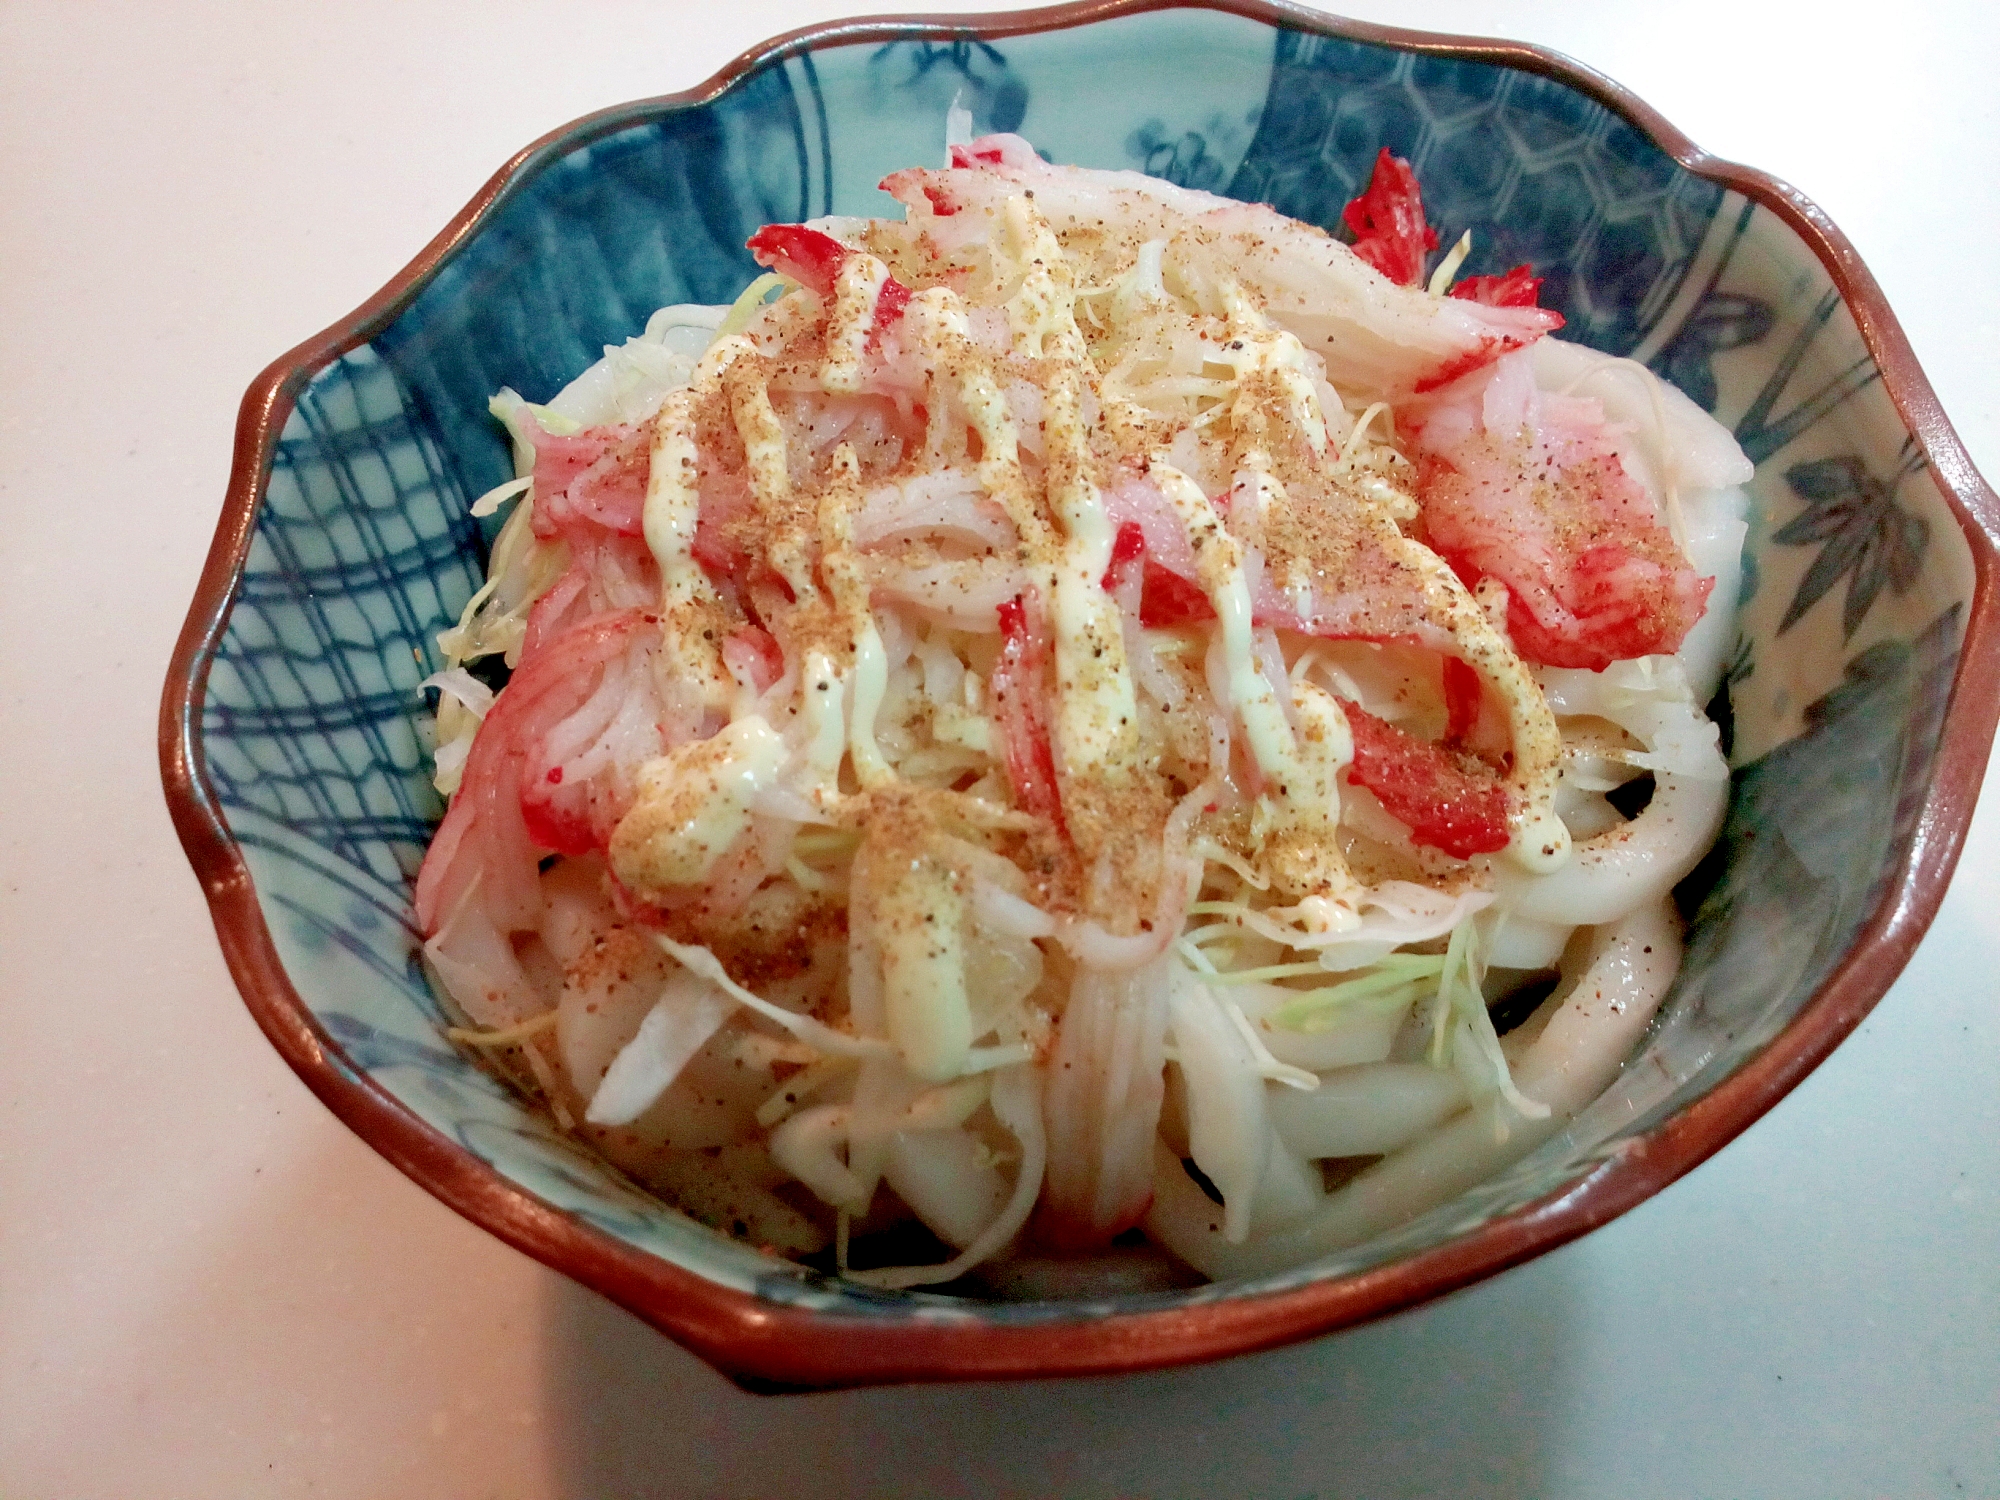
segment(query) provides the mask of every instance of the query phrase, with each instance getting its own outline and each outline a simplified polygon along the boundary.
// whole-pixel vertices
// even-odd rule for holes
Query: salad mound
[[[748,244],[766,270],[731,308],[671,307],[544,406],[499,393],[521,475],[474,508],[511,504],[483,588],[440,644],[437,781],[453,797],[416,887],[426,954],[477,1045],[515,1050],[565,1124],[686,1211],[750,1243],[886,1287],[958,1282],[1016,1297],[1263,1272],[1354,1243],[1451,1195],[1547,1136],[1615,1077],[1678,966],[1679,928],[1666,897],[1718,831],[1728,784],[1706,703],[1729,642],[1747,463],[1724,431],[1642,367],[1559,342],[1530,268],[1454,280],[1470,236],[1438,261],[1413,173],[1385,150],[1341,240],[1275,213],[1134,174],[1049,166],[1018,136],[989,136],[883,182],[907,217],[766,226]]]

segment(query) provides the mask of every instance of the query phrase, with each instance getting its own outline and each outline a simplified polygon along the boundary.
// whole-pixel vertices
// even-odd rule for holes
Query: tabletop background
[[[1982,809],[1944,910],[1904,976],[1849,1042],[1748,1134],[1664,1194],[1574,1245],[1425,1309],[1295,1348],[1195,1370],[1062,1383],[750,1398],[626,1314],[455,1217],[349,1135],[282,1065],[241,1006],[163,808],[153,731],[162,675],[221,505],[237,399],[261,366],[373,293],[521,144],[594,107],[693,85],[759,38],[843,11],[841,0],[112,4],[0,1],[0,931],[0,1496],[13,1500],[107,1497],[1077,1497],[1799,1497],[2000,1495],[2000,799]],[[2000,9],[1977,3],[1872,6],[1687,3],[1409,0],[1350,7],[1367,20],[1529,39],[1565,51],[1632,88],[1708,150],[1767,168],[1818,200],[1871,264],[1976,463],[1999,478]]]

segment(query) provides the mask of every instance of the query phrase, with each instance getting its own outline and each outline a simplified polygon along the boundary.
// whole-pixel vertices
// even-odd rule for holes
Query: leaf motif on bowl
[[[1241,155],[1243,131],[1237,124],[1218,114],[1201,131],[1185,131],[1175,138],[1157,116],[1144,121],[1126,140],[1126,151],[1139,171],[1186,188],[1220,194],[1226,191],[1230,174],[1224,158]],[[1212,142],[1219,147],[1219,152],[1210,150]]]
[[[1786,349],[1779,355],[1756,394],[1734,426],[1734,435],[1748,458],[1760,465],[1865,387],[1881,379],[1881,372],[1871,355],[1864,352],[1807,393],[1785,405],[1786,396],[1820,336],[1843,306],[1839,292],[1829,285],[1809,313],[1798,324]]]
[[[976,134],[1019,131],[1031,100],[1028,82],[1010,68],[1006,55],[998,47],[977,38],[963,37],[947,42],[891,42],[878,47],[869,60],[871,71],[878,70],[885,87],[898,92],[918,90],[938,100],[940,119],[944,108],[957,101],[972,113]],[[896,69],[898,63],[907,63],[907,70]]]
[[[1887,482],[1876,477],[1861,458],[1851,454],[1800,463],[1785,470],[1785,481],[1806,510],[1773,533],[1774,542],[1794,546],[1819,546],[1820,552],[1800,583],[1779,627],[1780,635],[1791,628],[1844,577],[1848,580],[1842,612],[1843,639],[1851,639],[1885,585],[1900,597],[1916,585],[1930,537],[1929,523],[1897,503],[1896,494],[1906,479],[1926,468],[1915,442],[1906,442],[1896,473]]]
[[[1704,409],[1713,412],[1718,400],[1718,385],[1711,362],[1716,355],[1760,342],[1777,322],[1774,309],[1765,301],[1738,293],[1712,293],[1699,304],[1657,362],[1661,374]]]

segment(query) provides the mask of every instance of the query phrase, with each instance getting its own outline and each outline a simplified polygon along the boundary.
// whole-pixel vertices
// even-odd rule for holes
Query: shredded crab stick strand
[[[1678,930],[1662,898],[1713,838],[1729,783],[1700,701],[1713,689],[1729,623],[1702,618],[1733,591],[1743,463],[1725,433],[1650,376],[1553,343],[1531,268],[1462,279],[1470,235],[1441,257],[1410,168],[1386,153],[1346,218],[1353,246],[1272,213],[1129,174],[1048,167],[1017,137],[987,137],[886,182],[907,219],[766,226],[748,244],[767,271],[729,309],[670,308],[545,406],[496,396],[523,471],[479,505],[513,503],[484,588],[441,642],[438,783],[454,797],[417,883],[427,953],[480,1048],[523,1059],[560,1117],[636,1178],[737,1236],[883,1288],[934,1285],[1107,1249],[1158,1286],[1290,1266],[1405,1219],[1546,1137],[1613,1077],[1674,971]],[[1563,961],[1565,981],[1516,1035],[1498,1036],[1482,993],[1487,965],[1546,972]],[[1628,819],[1606,793],[1651,775],[1651,803]],[[1319,1161],[1382,1157],[1331,1193]],[[514,668],[497,694],[467,667],[485,657]]]
[[[909,210],[909,222],[947,255],[981,235],[1009,199],[1033,192],[1038,209],[1060,233],[1111,225],[1143,240],[1165,240],[1168,266],[1193,272],[1227,266],[1255,293],[1287,316],[1304,344],[1322,357],[1336,386],[1377,394],[1434,388],[1562,325],[1560,315],[1535,307],[1494,308],[1467,299],[1431,298],[1419,287],[1399,286],[1325,231],[1284,218],[1267,207],[1230,202],[1127,172],[1100,172],[1048,166],[1019,138],[988,138],[1000,143],[978,153],[962,152],[947,170],[915,169],[894,174],[882,185]]]

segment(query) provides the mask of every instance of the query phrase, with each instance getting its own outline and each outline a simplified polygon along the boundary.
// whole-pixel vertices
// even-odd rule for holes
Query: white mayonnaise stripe
[[[1027,276],[1009,307],[1017,349],[1059,360],[1046,392],[1045,437],[1051,462],[1051,497],[1065,534],[1060,542],[1031,495],[1020,467],[1014,418],[985,358],[970,345],[963,308],[948,289],[933,289],[912,300],[911,316],[938,376],[955,375],[956,394],[981,442],[980,478],[984,489],[1006,509],[1053,615],[1057,673],[1056,738],[1061,766],[1068,775],[1130,762],[1135,749],[1136,694],[1125,662],[1122,621],[1099,583],[1110,562],[1113,534],[1089,468],[1089,439],[1082,412],[1088,357],[1071,311],[1071,279],[1060,246],[1024,199],[1019,209],[1009,207],[1011,233]]]
[[[1075,271],[1050,226],[1026,196],[1012,196],[1005,201],[1002,233],[994,247],[997,259],[1011,259],[1013,271],[1021,277],[1019,288],[1006,304],[1015,353],[1032,358],[1058,358],[1074,367],[1087,363],[1087,348],[1074,320]]]
[[[1202,586],[1216,612],[1229,704],[1243,725],[1251,753],[1268,784],[1256,817],[1265,838],[1264,872],[1293,897],[1329,897],[1347,904],[1358,894],[1335,837],[1340,814],[1339,771],[1353,759],[1352,739],[1343,709],[1331,695],[1303,684],[1294,693],[1304,740],[1295,733],[1273,684],[1258,662],[1242,549],[1199,484],[1155,453],[1148,472],[1186,527]]]
[[[645,541],[661,571],[663,652],[672,671],[695,687],[704,708],[720,708],[728,702],[734,684],[720,657],[722,608],[709,580],[691,553],[699,518],[699,467],[694,416],[696,402],[719,386],[722,376],[737,357],[755,347],[746,338],[734,337],[713,344],[697,366],[693,383],[668,393],[655,419],[642,521]]]
[[[1567,860],[1570,848],[1569,832],[1553,809],[1561,762],[1561,737],[1553,716],[1535,680],[1509,642],[1446,563],[1427,548],[1385,528],[1384,544],[1423,587],[1427,613],[1452,635],[1466,661],[1505,707],[1514,759],[1510,776],[1508,857],[1521,868],[1537,873],[1557,869]]]
[[[853,518],[865,499],[857,460],[850,445],[843,443],[834,451],[832,478],[822,498],[818,516],[821,546],[821,571],[835,605],[847,627],[852,658],[851,680],[853,689],[848,745],[857,778],[865,789],[893,783],[897,776],[880,751],[874,732],[875,717],[887,691],[888,671],[886,655],[871,609],[869,587],[853,545]],[[826,734],[823,705],[809,704],[804,711],[819,727],[814,734]],[[839,677],[830,688],[802,685],[802,692],[839,699]]]
[[[1508,854],[1515,863],[1532,871],[1556,868],[1567,858],[1570,837],[1552,808],[1560,762],[1560,738],[1554,720],[1527,670],[1504,635],[1487,618],[1449,567],[1431,550],[1402,536],[1393,525],[1383,524],[1378,533],[1382,545],[1420,581],[1428,613],[1452,634],[1468,662],[1505,705],[1514,757],[1510,781]],[[1231,419],[1238,436],[1239,462],[1256,484],[1260,511],[1274,502],[1268,455],[1241,441],[1261,429],[1264,419],[1254,406],[1254,391],[1241,389],[1246,376],[1265,370],[1278,377],[1290,419],[1305,428],[1317,454],[1326,452],[1326,429],[1301,346],[1290,333],[1271,334],[1268,320],[1234,283],[1224,283],[1221,293],[1241,350],[1226,350],[1217,357],[1234,363],[1240,388]]]
[[[744,447],[751,492],[765,525],[769,561],[798,599],[810,596],[815,587],[804,533],[790,518],[788,504],[791,494],[785,434],[770,398],[765,374],[754,361],[737,361],[725,377],[733,422]]]
[[[841,799],[838,783],[839,768],[848,737],[845,708],[846,680],[833,659],[823,650],[806,651],[800,682],[800,714],[805,726],[803,755],[807,781],[803,793],[823,812],[831,810]]]
[[[636,774],[636,801],[614,831],[607,853],[621,880],[640,894],[656,898],[664,890],[702,884],[710,878],[718,862],[750,827],[750,804],[761,791],[774,784],[789,758],[788,746],[761,716],[739,717],[712,738],[688,741],[644,763]]]
[[[948,288],[931,288],[913,297],[906,314],[933,374],[930,389],[934,419],[938,410],[937,389],[949,376],[967,421],[980,439],[979,479],[985,491],[1000,504],[1015,527],[1028,562],[1048,566],[1056,543],[1046,519],[1030,493],[1019,463],[1019,442],[1014,417],[987,362],[971,344],[967,320],[960,299]]]
[[[1252,603],[1243,567],[1241,546],[1226,528],[1212,501],[1192,478],[1170,465],[1164,452],[1153,454],[1149,472],[1156,486],[1174,508],[1187,533],[1195,557],[1198,578],[1215,611],[1223,650],[1230,702],[1220,706],[1234,709],[1243,726],[1257,765],[1266,776],[1281,781],[1295,771],[1295,737],[1273,687],[1258,665],[1254,649]]]
[[[1045,407],[1045,439],[1050,460],[1052,501],[1066,534],[1057,563],[1053,606],[1058,705],[1057,736],[1063,770],[1069,773],[1134,764],[1138,753],[1136,692],[1126,660],[1123,624],[1117,601],[1103,589],[1102,579],[1111,562],[1114,534],[1099,491],[1090,478],[1088,437],[1081,413],[1082,378],[1075,366],[1064,366],[1051,379]]]
[[[884,1006],[889,1037],[910,1073],[926,1081],[940,1082],[958,1077],[964,1071],[975,1034],[967,988],[963,933],[967,904],[954,871],[937,860],[924,858],[904,870],[876,904],[875,926],[881,945]]]
[[[850,251],[837,271],[832,312],[826,333],[826,351],[820,372],[821,387],[831,394],[855,394],[863,388],[862,364],[868,338],[873,328],[876,306],[889,274],[881,260],[858,251]]]
[[[1328,441],[1327,427],[1303,345],[1294,334],[1276,328],[1233,280],[1221,283],[1220,292],[1232,335],[1229,345],[1215,354],[1214,361],[1231,366],[1239,389],[1231,410],[1231,422],[1238,432],[1254,432],[1262,425],[1261,414],[1254,413],[1258,394],[1250,377],[1265,372],[1274,379],[1285,400],[1286,414],[1295,428],[1305,434],[1315,456],[1325,457]]]

